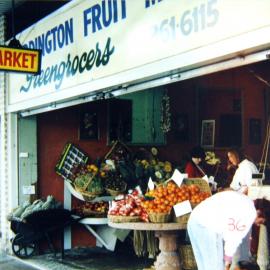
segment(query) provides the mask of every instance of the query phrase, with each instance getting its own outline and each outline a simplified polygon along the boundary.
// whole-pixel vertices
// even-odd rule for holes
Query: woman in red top
[[[185,173],[188,174],[188,178],[201,178],[205,175],[206,175],[204,171],[199,165],[201,162],[201,161],[205,159],[205,154],[204,149],[199,146],[195,146],[191,151],[191,157],[190,161],[187,162],[185,169]]]

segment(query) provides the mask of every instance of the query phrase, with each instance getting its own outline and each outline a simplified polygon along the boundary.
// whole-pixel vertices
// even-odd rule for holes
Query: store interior
[[[225,170],[227,162],[226,151],[232,147],[241,148],[258,166],[261,158],[269,112],[269,60],[251,65],[236,68],[162,86],[108,99],[101,99],[88,103],[36,115],[37,123],[38,169],[37,198],[46,198],[49,194],[62,203],[64,199],[64,179],[55,170],[56,165],[66,144],[71,142],[88,155],[90,163],[102,161],[116,140],[121,141],[134,155],[143,149],[149,152],[153,146],[158,150],[158,160],[169,161],[173,168],[177,168],[181,171],[192,147],[196,145],[202,145],[206,151],[214,152],[220,160],[217,172],[215,167],[209,167],[209,174],[215,173],[216,179],[220,186],[227,186],[229,180]],[[74,229],[72,242],[72,246],[88,246],[95,245],[95,239],[82,226]],[[210,140],[203,137],[203,123],[210,121],[214,126]],[[71,203],[74,208],[80,203],[74,196]],[[86,121],[91,121],[90,127]],[[149,179],[144,179],[146,183]]]

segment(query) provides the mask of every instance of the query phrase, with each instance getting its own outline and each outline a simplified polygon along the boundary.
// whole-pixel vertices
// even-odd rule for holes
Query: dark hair
[[[196,158],[206,159],[205,158],[205,152],[203,148],[199,146],[194,147],[191,151],[191,157]]]
[[[232,148],[228,150],[227,153],[230,153],[234,155],[239,161],[239,162],[243,161],[246,157],[245,156],[241,150],[236,148]]]
[[[257,263],[248,261],[239,261],[238,264],[239,268],[245,270],[260,270],[260,268]]]

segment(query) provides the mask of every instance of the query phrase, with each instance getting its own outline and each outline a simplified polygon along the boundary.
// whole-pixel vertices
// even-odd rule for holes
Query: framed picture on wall
[[[215,120],[202,120],[201,138],[201,146],[204,147],[214,147],[215,131]]]
[[[97,113],[95,112],[82,111],[80,114],[80,120],[79,135],[79,139],[82,140],[97,140],[99,139],[99,135],[98,120]]]

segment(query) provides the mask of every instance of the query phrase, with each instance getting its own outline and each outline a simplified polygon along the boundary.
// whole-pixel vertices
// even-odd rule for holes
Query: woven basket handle
[[[83,191],[85,191],[92,181],[97,174],[97,172],[95,172],[89,179],[85,184],[83,188]]]
[[[106,155],[104,158],[106,160],[110,154],[111,154],[118,143],[117,139],[112,146],[110,150]]]
[[[111,154],[115,149],[117,145],[121,145],[130,153],[132,153],[132,151],[122,142],[118,140],[116,140],[113,144],[111,148],[107,154],[105,155],[104,159],[106,160]]]

